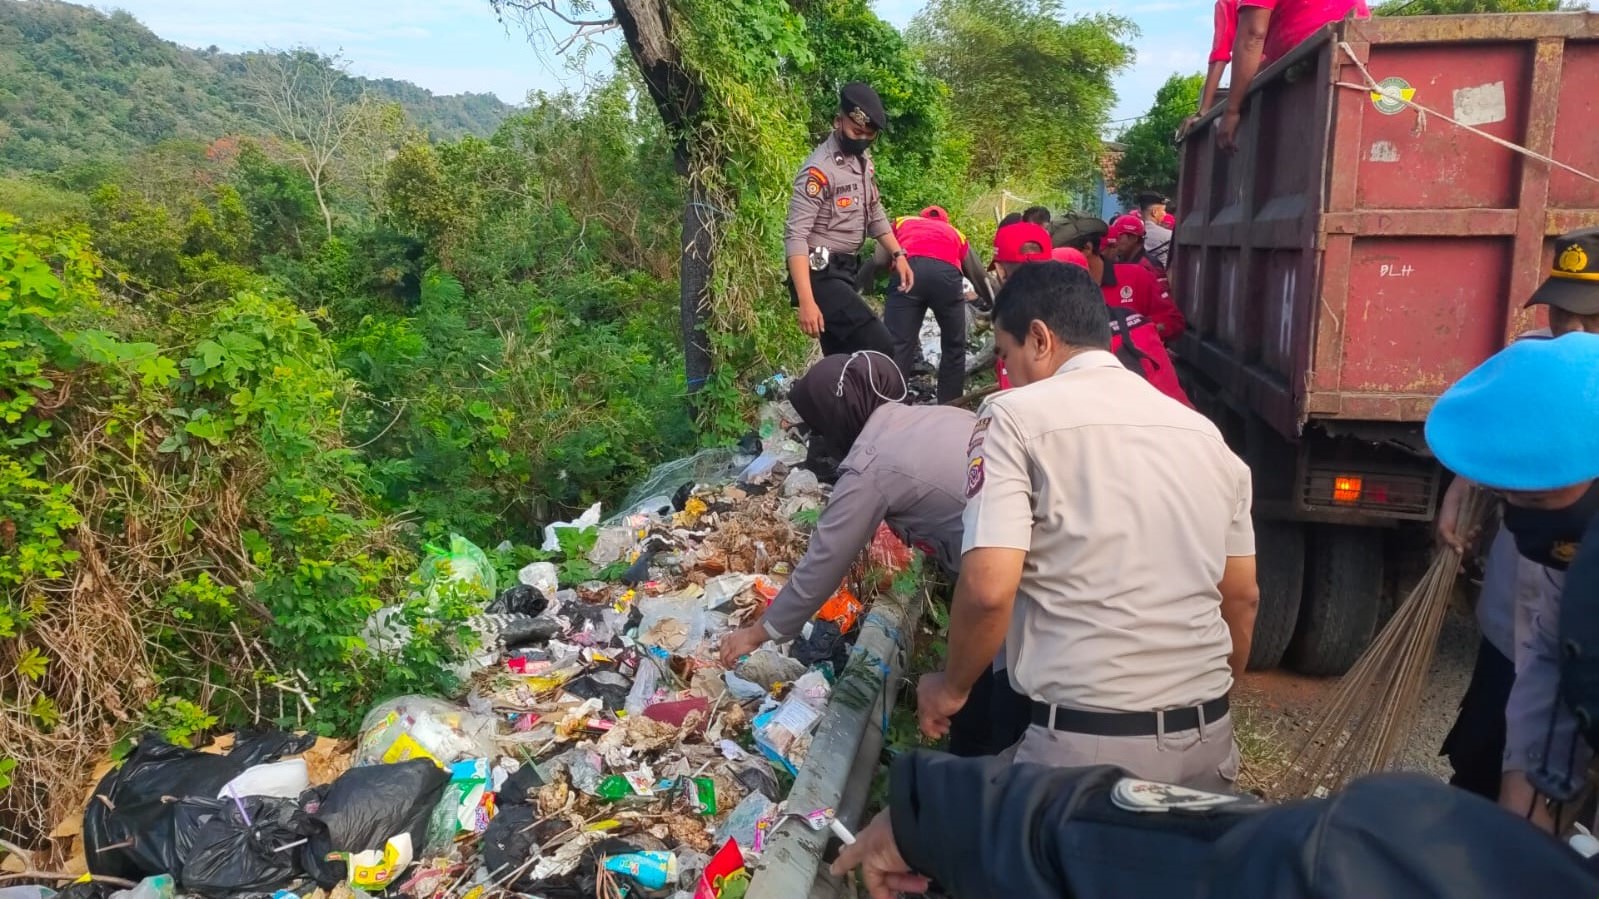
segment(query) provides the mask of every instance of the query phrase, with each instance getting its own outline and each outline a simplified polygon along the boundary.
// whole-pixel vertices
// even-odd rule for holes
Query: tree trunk
[[[333,235],[331,215],[324,199],[321,179],[313,175],[312,182],[315,196],[324,219],[327,237],[331,238]]]
[[[710,306],[710,288],[712,272],[712,232],[703,184],[697,174],[691,173],[682,224],[680,267],[680,314],[684,348],[687,389],[692,396],[703,388],[711,372],[711,353],[705,329],[705,319]]]

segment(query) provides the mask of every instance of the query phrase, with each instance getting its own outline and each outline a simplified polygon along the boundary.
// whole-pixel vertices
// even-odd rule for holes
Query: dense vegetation
[[[0,169],[52,171],[69,164],[115,158],[171,138],[209,140],[231,133],[265,134],[268,128],[247,102],[246,57],[217,51],[188,49],[158,38],[126,12],[103,13],[93,8],[51,0],[0,0]],[[351,90],[364,90],[376,99],[398,103],[418,127],[440,139],[490,135],[511,109],[489,93],[441,97],[402,81],[349,78]]]
[[[477,597],[428,590],[419,574],[456,533],[487,547],[503,578],[533,557],[538,528],[598,500],[613,502],[651,465],[744,433],[753,409],[747,386],[779,368],[797,369],[814,346],[794,329],[781,286],[778,237],[792,170],[832,118],[838,82],[867,77],[879,87],[897,124],[875,153],[892,213],[933,202],[974,211],[985,192],[1024,186],[1066,194],[1088,161],[1052,162],[1051,175],[981,163],[980,134],[952,124],[965,99],[861,0],[674,0],[671,64],[700,105],[671,118],[629,58],[585,95],[537,96],[487,134],[443,140],[407,105],[376,103],[302,50],[259,62],[312,66],[342,105],[331,114],[344,139],[327,145],[286,118],[238,127],[237,106],[212,102],[184,67],[200,59],[213,72],[235,64],[156,41],[133,21],[48,2],[0,5],[88,23],[56,33],[48,60],[100,59],[61,81],[50,104],[74,120],[96,110],[81,139],[37,127],[50,118],[28,105],[27,162],[12,157],[0,185],[0,729],[0,827],[30,839],[60,810],[60,785],[140,726],[188,740],[217,725],[264,719],[346,733],[374,699],[400,691],[450,690],[449,664],[473,642],[461,623]],[[716,257],[705,329],[715,368],[690,406],[677,284],[683,210],[711,209]],[[1096,66],[1070,89],[1093,93],[1075,121],[1095,133],[1109,103],[1109,78],[1127,58],[1124,23],[1079,18],[1063,25],[1050,66]],[[369,648],[368,619],[386,606],[419,638],[392,655]],[[576,554],[562,561],[568,580],[594,575]],[[1042,7],[1000,6],[994,14],[1040,16]],[[111,66],[156,53],[164,66]],[[930,54],[948,35],[928,34],[916,46]],[[39,57],[6,53],[1,66]]]

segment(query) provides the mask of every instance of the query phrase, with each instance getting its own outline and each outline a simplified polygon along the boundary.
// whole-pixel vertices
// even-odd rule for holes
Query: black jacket
[[[936,879],[956,899],[1191,897],[1198,899],[1383,899],[1599,896],[1599,876],[1569,848],[1482,798],[1420,775],[1376,775],[1358,780],[1334,797],[1250,810],[1197,813],[1136,813],[1112,805],[1109,792],[1125,772],[1110,766],[1072,769],[1003,764],[993,759],[963,759],[919,750],[896,761],[891,778],[891,816],[898,847],[913,870]]]

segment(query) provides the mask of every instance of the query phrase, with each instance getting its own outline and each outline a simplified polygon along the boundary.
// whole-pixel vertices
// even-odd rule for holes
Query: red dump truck
[[[1599,14],[1552,13],[1386,18],[1332,24],[1259,75],[1249,89],[1236,154],[1217,149],[1210,112],[1181,144],[1181,173],[1172,278],[1190,325],[1177,350],[1190,393],[1253,468],[1262,598],[1251,661],[1256,668],[1285,664],[1309,675],[1342,673],[1368,645],[1385,610],[1385,568],[1405,545],[1414,559],[1419,533],[1433,518],[1445,476],[1428,454],[1421,426],[1438,393],[1535,321],[1522,306],[1549,269],[1553,235],[1599,223],[1599,23]],[[1528,151],[1499,144],[1471,128]]]

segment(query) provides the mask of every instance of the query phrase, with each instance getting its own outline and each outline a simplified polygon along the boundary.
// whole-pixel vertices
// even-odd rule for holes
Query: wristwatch
[[[902,248],[893,252],[891,259],[891,261],[896,261],[908,255]]]

